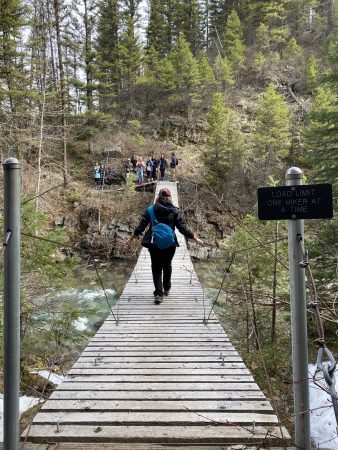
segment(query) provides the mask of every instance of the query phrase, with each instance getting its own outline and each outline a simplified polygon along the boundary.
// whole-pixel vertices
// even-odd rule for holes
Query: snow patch
[[[47,379],[54,384],[57,385],[61,384],[65,377],[61,375],[53,373],[47,370],[42,370],[40,371],[32,371],[31,373],[37,374],[43,378]]]
[[[38,404],[39,398],[33,397],[21,396],[19,404],[20,414],[24,413],[26,411],[37,404]],[[3,412],[4,408],[3,403],[3,396],[4,395],[0,394],[0,442],[3,442]]]
[[[338,450],[338,440],[336,427],[337,427],[336,421],[330,394],[320,387],[326,388],[326,383],[321,372],[317,373],[315,379],[318,385],[314,384],[313,379],[316,369],[316,365],[309,365],[309,369],[310,381],[309,385],[310,395],[310,406],[311,412],[310,416],[311,428],[311,436],[314,445],[319,448],[325,448],[333,450]],[[335,372],[336,378],[336,388],[338,392],[338,368]]]

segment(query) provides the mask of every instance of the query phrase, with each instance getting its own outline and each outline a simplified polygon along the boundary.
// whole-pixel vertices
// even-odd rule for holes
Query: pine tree
[[[225,54],[234,72],[237,73],[244,67],[244,56],[245,48],[243,40],[243,29],[238,15],[236,10],[232,10],[230,14],[227,19],[225,33],[224,32],[223,45]]]
[[[167,21],[167,18],[165,14],[165,7],[164,3],[160,0],[150,0],[149,5],[150,10],[149,13],[149,19],[147,28],[146,32],[147,38],[147,48],[152,48],[162,55],[168,54],[171,49],[172,43],[172,37],[170,34],[170,25]]]
[[[317,59],[312,55],[311,54],[307,61],[306,70],[306,83],[308,91],[311,92],[313,91],[318,83],[319,68]]]
[[[24,16],[25,10],[20,0],[0,0],[0,81],[0,101],[3,107],[8,102],[11,113],[15,113],[25,97],[23,91],[25,90],[23,53],[20,51],[19,44],[21,33],[21,29],[25,23],[25,18]]]
[[[216,84],[216,79],[213,71],[212,68],[209,63],[207,56],[203,54],[199,61],[199,71],[201,83],[201,87],[208,93],[210,87]]]
[[[256,124],[256,130],[254,135],[255,149],[255,153],[257,160],[261,166],[257,171],[262,174],[262,183],[264,184],[271,173],[275,173],[280,167],[281,161],[288,155],[290,144],[289,121],[289,114],[288,107],[282,95],[278,94],[272,82],[267,88],[265,92],[260,96]]]
[[[208,26],[210,38],[215,42],[217,46],[221,44],[221,38],[223,34],[224,26],[227,17],[226,12],[226,4],[227,4],[226,0],[209,0],[208,5]]]
[[[286,21],[287,4],[282,1],[263,2],[261,9],[262,8],[263,17],[258,32],[258,39],[264,42],[263,47],[259,47],[264,53],[276,52],[281,58],[284,49],[290,37],[290,29]]]
[[[194,106],[199,102],[199,95],[200,77],[198,63],[192,54],[189,44],[185,38],[184,34],[180,33],[179,38],[169,56],[171,62],[174,69],[175,76],[173,81],[175,86],[176,94],[183,105],[186,117],[189,122],[191,120]]]
[[[99,99],[99,107],[101,112],[112,114],[116,108],[116,103],[115,101],[119,91],[119,86],[120,80],[118,64],[118,34],[120,23],[120,14],[118,6],[118,0],[101,0],[99,7],[99,14],[98,33],[96,50],[97,52],[97,69],[96,76],[99,81],[98,91]]]
[[[240,168],[244,153],[244,140],[238,128],[235,123],[234,115],[225,105],[223,95],[219,92],[214,95],[214,97],[207,114],[208,128],[207,150],[205,154],[205,162],[209,171],[209,180],[213,185],[226,187],[234,180],[229,175],[230,168],[237,175],[235,168]]]
[[[127,26],[125,32],[122,34],[118,48],[119,52],[119,65],[121,80],[121,85],[120,100],[125,106],[124,110],[127,116],[133,116],[136,105],[134,101],[133,92],[137,78],[140,74],[142,53],[141,55],[141,48],[135,35],[135,28],[134,21],[130,15],[127,19]]]
[[[338,140],[338,111],[337,107],[338,103],[338,73],[337,69],[338,59],[338,40],[332,40],[329,46],[329,56],[331,67],[331,73],[324,78],[321,85],[317,90],[315,100],[308,118],[308,123],[305,132],[305,143],[309,151],[308,158],[308,163],[313,171],[311,173],[312,179],[331,182],[334,186],[334,188],[337,192],[338,168],[338,148],[337,144]]]
[[[222,87],[223,91],[228,86],[234,85],[235,81],[233,75],[232,68],[227,58],[226,57],[222,58],[221,56],[217,56],[215,61],[214,68],[216,76],[216,78],[219,82]]]
[[[194,56],[196,56],[201,46],[203,38],[202,37],[202,13],[199,0],[177,0],[177,19],[176,17],[177,24],[177,32],[184,34],[185,38],[190,45],[190,48]]]
[[[292,37],[289,41],[284,50],[283,57],[283,58],[291,61],[293,65],[294,65],[298,66],[301,62],[301,58],[303,54],[302,48],[299,45],[294,37]]]

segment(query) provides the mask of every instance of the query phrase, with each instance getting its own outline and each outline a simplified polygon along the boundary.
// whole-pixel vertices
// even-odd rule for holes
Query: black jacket
[[[176,226],[180,233],[189,238],[193,238],[194,234],[192,232],[186,225],[182,217],[181,216],[178,208],[168,203],[162,201],[158,201],[154,206],[154,212],[156,219],[160,222],[168,225],[175,230]],[[152,246],[151,241],[152,235],[151,224],[151,220],[148,211],[146,210],[141,219],[139,224],[134,231],[134,235],[138,236],[145,230],[148,225],[150,225],[142,240],[142,245],[148,248]],[[180,246],[179,245],[176,238],[176,246]]]

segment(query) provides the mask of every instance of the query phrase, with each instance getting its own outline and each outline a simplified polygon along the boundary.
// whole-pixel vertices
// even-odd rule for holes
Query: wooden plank
[[[189,375],[164,375],[150,374],[146,375],[142,374],[138,375],[134,374],[126,375],[110,374],[112,370],[106,369],[104,374],[97,374],[99,373],[90,374],[87,370],[89,369],[83,369],[80,374],[71,374],[71,376],[67,377],[67,381],[70,382],[76,381],[77,382],[93,382],[97,381],[101,383],[105,382],[118,383],[178,383],[217,383],[225,382],[230,383],[236,383],[253,382],[253,376],[246,374],[241,375],[225,374],[211,374],[205,375],[201,374]]]
[[[264,395],[260,390],[252,391],[230,391],[232,390],[216,391],[205,390],[195,391],[139,391],[135,390],[131,391],[116,391],[68,390],[63,390],[59,388],[51,395],[50,399],[79,399],[112,400],[157,400],[173,400],[177,401],[200,400],[208,401],[219,400],[223,401],[227,400],[231,401],[236,400],[266,400]]]
[[[100,390],[104,391],[125,390],[144,390],[148,391],[152,390],[165,391],[170,391],[187,390],[191,391],[206,390],[220,391],[229,390],[233,391],[242,390],[259,390],[257,384],[244,382],[217,382],[213,383],[203,382],[201,383],[197,382],[175,383],[175,385],[172,383],[144,383],[140,382],[130,383],[125,382],[121,383],[107,382],[100,382],[86,381],[86,377],[82,378],[84,379],[71,381],[71,380],[64,381],[59,387],[60,390]]]
[[[241,368],[236,369],[232,368],[224,368],[221,366],[213,368],[207,367],[209,368],[171,368],[161,369],[156,367],[154,368],[136,368],[133,366],[133,375],[152,376],[156,373],[156,376],[169,375],[177,377],[191,375],[210,375],[212,376],[217,375],[221,376],[223,375],[230,376],[235,375],[239,376],[244,375],[244,376],[251,375],[249,370]],[[101,360],[95,368],[93,362],[89,363],[75,364],[69,373],[74,374],[75,372],[92,370],[95,371],[104,371],[109,369],[111,374],[116,375],[130,375],[130,370],[112,367],[109,363],[103,363]],[[96,374],[101,372],[92,372]],[[103,365],[105,367],[99,367]]]
[[[165,370],[170,370],[174,375],[177,371],[198,369],[202,370],[217,370],[221,368],[221,370],[231,370],[235,371],[244,370],[247,374],[244,363],[240,362],[234,363],[227,363],[221,364],[221,362],[212,362],[208,361],[204,362],[177,362],[173,361],[163,362],[147,362],[143,361],[125,362],[116,362],[116,358],[101,356],[99,361],[110,365],[108,366],[118,373],[123,373],[127,369],[129,373],[132,368],[134,369],[133,373],[137,374],[137,373],[155,369],[160,371]],[[90,357],[83,357],[79,358],[77,363],[74,364],[73,368],[89,367],[96,358],[94,355]]]
[[[44,412],[43,410],[33,419],[33,424],[51,424],[94,425],[106,426],[109,425],[124,425],[133,426],[149,424],[151,426],[155,424],[160,426],[164,425],[190,425],[190,426],[215,424],[222,425],[252,425],[253,421],[257,425],[273,425],[277,423],[277,419],[275,415],[262,412],[230,412],[225,410],[217,412],[209,411],[199,414],[189,411],[179,412],[173,411],[169,412],[161,411],[153,411],[149,412],[141,411],[129,411],[125,412],[117,411],[102,411],[98,412],[94,411],[52,411]]]
[[[76,442],[76,444],[67,442],[65,443],[59,442],[57,443],[42,444],[34,443],[25,443],[23,450],[186,450],[187,446],[174,445],[154,444],[147,443],[147,444],[128,443],[108,444],[97,442],[93,444]],[[206,445],[208,446],[194,445],[192,450],[234,450],[234,445],[229,446],[225,444],[217,444],[215,445]],[[247,446],[236,449],[237,450],[267,450],[272,448],[265,445],[258,444],[258,446]],[[273,447],[274,450],[296,450],[296,447]],[[2,445],[0,442],[0,450],[4,450]],[[320,449],[316,448],[315,450],[331,450],[329,449]]]
[[[183,355],[179,352],[175,352],[168,355],[164,354],[154,354],[154,352],[150,355],[140,355],[139,351],[129,354],[126,352],[120,352],[118,353],[110,351],[97,350],[87,351],[87,350],[81,355],[93,357],[91,356],[95,355],[98,357],[103,357],[108,356],[115,359],[115,361],[128,362],[177,362],[202,362],[206,363],[208,362],[213,363],[222,361],[219,359],[220,352],[213,352],[210,356],[210,352],[199,354],[189,354]],[[224,362],[243,362],[237,353],[233,352],[229,355],[223,353]]]
[[[42,407],[43,412],[57,410],[68,411],[72,410],[111,411],[154,411],[158,410],[165,411],[213,411],[224,410],[234,412],[257,412],[255,411],[274,412],[269,402],[265,401],[235,400],[202,401],[198,400],[162,400],[157,401],[145,399],[143,400],[100,400],[96,399],[92,400],[57,400],[49,399]]]
[[[269,439],[284,439],[280,427],[264,427],[260,426],[252,427],[248,427],[220,425],[216,426],[211,425],[205,426],[128,426],[111,426],[65,425],[36,425],[34,423],[30,429],[30,440],[34,442],[49,440],[56,442],[63,440],[93,442],[113,442],[111,441],[120,442],[155,443],[159,441],[165,443],[195,443],[199,444],[206,443],[247,443],[251,444],[265,442]],[[284,436],[288,436],[287,432],[284,428]]]

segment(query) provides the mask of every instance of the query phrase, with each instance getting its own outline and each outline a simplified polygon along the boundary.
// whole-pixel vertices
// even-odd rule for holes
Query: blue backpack
[[[152,206],[147,209],[151,220],[152,230],[152,237],[151,241],[154,245],[160,249],[166,249],[176,245],[176,238],[174,230],[168,225],[160,222],[156,219],[154,212],[154,207]]]

